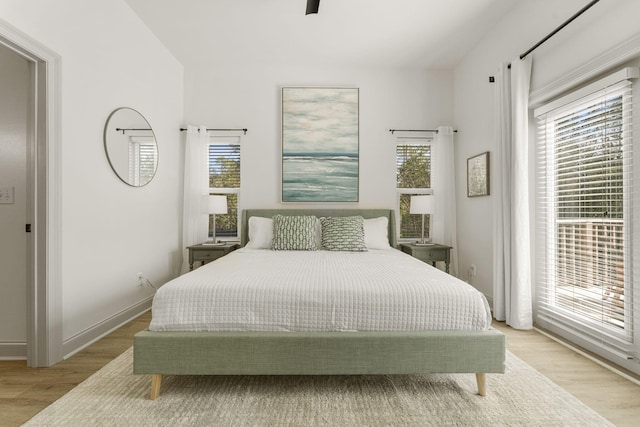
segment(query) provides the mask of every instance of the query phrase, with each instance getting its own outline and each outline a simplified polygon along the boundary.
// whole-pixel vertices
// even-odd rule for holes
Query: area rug
[[[132,375],[132,348],[124,353],[29,421],[26,426],[330,426],[612,426],[605,419],[511,353],[507,353],[507,373],[487,375],[488,396],[481,397],[476,394],[475,374],[354,376],[165,376],[160,395],[156,401],[148,400],[151,377]]]

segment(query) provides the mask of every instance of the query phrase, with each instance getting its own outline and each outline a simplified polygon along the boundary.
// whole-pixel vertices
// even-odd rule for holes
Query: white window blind
[[[412,195],[431,194],[431,163],[432,159],[431,152],[431,138],[399,138],[396,148],[396,185],[398,189],[399,235],[399,239],[413,239],[421,237],[422,227],[422,215],[410,214],[410,200]],[[425,230],[430,230],[429,226],[430,220],[430,215],[425,215]],[[429,237],[427,231],[425,237]]]
[[[597,83],[580,92],[580,96],[570,95],[536,111],[538,124],[537,167],[537,211],[536,322],[559,333],[567,332],[570,339],[578,337],[581,345],[605,350],[606,355],[615,354],[625,361],[637,354],[637,345],[634,341],[634,319],[639,311],[633,305],[632,230],[632,84],[628,79],[613,83],[608,79],[599,88]]]
[[[209,166],[210,188],[240,188],[240,143],[214,143],[209,144]]]
[[[431,188],[431,147],[426,140],[422,143],[406,143],[407,141],[401,140],[396,149],[397,183],[397,188]]]

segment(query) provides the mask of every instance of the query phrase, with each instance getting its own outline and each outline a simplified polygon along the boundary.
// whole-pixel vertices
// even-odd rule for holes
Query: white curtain
[[[187,126],[185,153],[184,178],[183,225],[183,260],[181,273],[189,272],[188,253],[186,247],[208,240],[208,212],[203,203],[209,193],[207,148],[208,144],[208,133],[206,127]]]
[[[458,268],[456,223],[455,175],[453,129],[449,126],[440,126],[432,150],[432,158],[436,161],[432,162],[432,186],[435,190],[433,194],[435,205],[435,211],[431,218],[431,236],[433,241],[454,247],[451,252],[450,273],[457,276]]]
[[[496,89],[497,113],[497,130],[498,142],[494,162],[496,166],[494,200],[494,317],[517,329],[532,329],[532,296],[529,195],[529,145],[528,141],[529,129],[528,106],[531,70],[531,58],[513,59],[510,70],[507,65],[501,65],[498,75]]]

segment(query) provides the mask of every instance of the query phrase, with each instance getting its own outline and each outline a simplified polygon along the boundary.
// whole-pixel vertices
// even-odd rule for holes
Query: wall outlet
[[[473,264],[469,266],[468,273],[471,278],[472,277],[476,276],[476,266]]]
[[[149,279],[144,276],[142,272],[138,272],[140,273],[137,273],[138,283],[139,281],[138,286],[141,287],[147,287],[153,289],[154,291],[158,289]]]
[[[14,204],[14,200],[15,188],[13,187],[0,187],[0,204]]]

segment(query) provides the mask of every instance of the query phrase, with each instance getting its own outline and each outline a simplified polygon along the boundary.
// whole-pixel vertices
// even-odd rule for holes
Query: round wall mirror
[[[149,183],[155,175],[158,161],[158,149],[154,133],[149,123],[138,111],[127,107],[115,109],[109,116],[104,127],[104,145],[108,161],[116,175],[129,186],[140,187]]]

